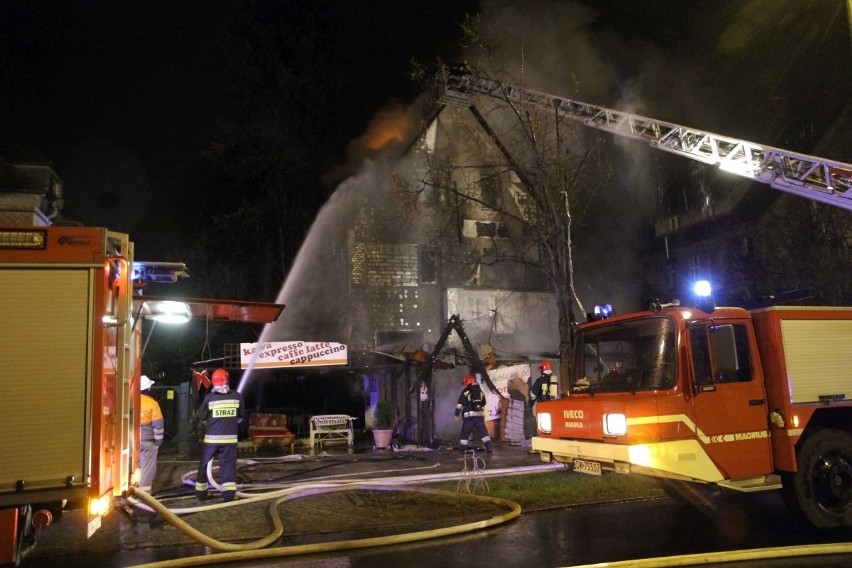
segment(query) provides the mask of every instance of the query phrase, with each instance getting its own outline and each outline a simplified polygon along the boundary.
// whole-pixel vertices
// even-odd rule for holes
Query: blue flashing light
[[[694,283],[693,288],[694,295],[700,298],[709,298],[712,294],[712,289],[709,281],[705,280],[701,280]]]
[[[594,312],[595,316],[597,316],[602,319],[610,317],[612,314],[612,308],[610,304],[603,305],[594,305]]]
[[[190,277],[186,265],[178,262],[133,262],[132,268],[133,272],[133,281],[140,282],[175,283],[178,279]]]
[[[694,283],[693,288],[694,298],[697,308],[707,313],[712,313],[715,308],[715,301],[712,295],[712,290],[709,281],[702,280]]]

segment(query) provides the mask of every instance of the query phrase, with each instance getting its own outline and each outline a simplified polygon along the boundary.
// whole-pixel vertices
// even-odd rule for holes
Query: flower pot
[[[392,439],[393,433],[393,429],[381,430],[377,429],[373,429],[374,445],[375,448],[385,448],[389,447]]]

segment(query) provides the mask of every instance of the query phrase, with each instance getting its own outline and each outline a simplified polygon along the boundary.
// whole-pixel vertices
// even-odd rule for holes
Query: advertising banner
[[[525,386],[529,383],[531,373],[529,364],[520,364],[511,366],[492,369],[488,371],[489,377],[498,391],[497,393],[492,393],[485,384],[481,385],[486,396],[487,408],[485,420],[497,420],[500,416],[500,398],[510,398],[509,390],[509,386],[511,382],[520,383]]]
[[[255,368],[288,368],[321,366],[344,365],[348,364],[348,353],[346,344],[327,342],[316,342],[290,341],[289,342],[241,343],[241,368],[246,369],[251,365]]]

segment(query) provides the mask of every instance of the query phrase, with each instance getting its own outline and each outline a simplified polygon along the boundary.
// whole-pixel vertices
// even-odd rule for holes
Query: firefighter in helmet
[[[206,423],[203,451],[196,476],[195,493],[198,500],[205,500],[208,496],[208,477],[207,468],[210,461],[218,455],[222,500],[228,502],[233,500],[237,491],[236,478],[237,446],[239,424],[243,418],[244,406],[242,395],[237,391],[231,391],[229,384],[229,373],[224,369],[219,368],[214,371],[211,378],[212,389],[205,397],[198,413],[199,420]]]
[[[158,450],[163,441],[164,435],[164,419],[159,404],[151,395],[151,389],[154,383],[147,375],[141,375],[140,380],[140,467],[141,473],[139,488],[151,494],[154,479],[156,475]]]
[[[558,398],[558,377],[553,373],[550,361],[542,361],[539,366],[540,375],[534,383],[530,393],[529,405],[532,406],[539,401],[544,401],[553,400]]]
[[[463,380],[464,387],[459,396],[455,411],[455,419],[458,420],[461,413],[463,421],[460,439],[460,448],[462,452],[467,451],[469,444],[469,438],[472,433],[480,437],[488,453],[492,453],[492,442],[485,425],[484,410],[486,403],[485,397],[479,385],[473,375],[466,375]]]
[[[531,412],[525,414],[524,430],[526,439],[535,434],[537,418],[534,407],[537,402],[551,400],[558,398],[558,380],[557,376],[553,374],[551,362],[545,360],[540,362],[539,369],[540,375],[534,382],[529,394],[529,400],[528,402]],[[537,452],[531,449],[527,449],[529,454],[536,454]]]

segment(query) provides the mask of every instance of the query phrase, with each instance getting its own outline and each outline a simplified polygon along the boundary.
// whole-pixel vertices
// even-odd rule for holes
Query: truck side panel
[[[780,321],[787,371],[791,386],[791,400],[793,404],[820,402],[820,395],[844,394],[852,397],[852,350],[849,345],[852,338],[852,320],[832,320],[828,321],[804,320],[784,320]]]
[[[0,455],[14,456],[9,467],[0,468],[0,507],[86,499],[89,535],[100,526],[100,519],[114,504],[114,498],[127,489],[139,459],[133,429],[138,423],[138,372],[138,343],[133,332],[132,283],[133,246],[126,235],[101,228],[54,226],[50,227],[0,227],[0,386],[5,395],[0,421]]]
[[[847,401],[852,395],[852,351],[848,348],[852,335],[852,308],[780,306],[753,311],[752,317],[764,371],[770,412],[777,410],[784,419],[784,428],[773,427],[773,456],[776,470],[791,472],[797,470],[795,447],[812,413],[819,408],[829,408],[819,400],[820,395],[846,394]],[[849,406],[852,402],[831,403]]]
[[[0,415],[0,455],[9,457],[0,470],[0,503],[31,502],[31,490],[58,489],[69,499],[81,490],[84,495],[90,474],[87,456],[91,420],[89,402],[92,395],[91,378],[93,299],[91,292],[93,273],[89,268],[71,268],[56,270],[13,268],[0,269],[0,380],[4,396],[4,410]]]

